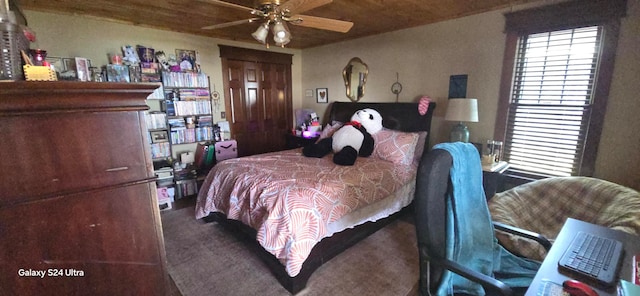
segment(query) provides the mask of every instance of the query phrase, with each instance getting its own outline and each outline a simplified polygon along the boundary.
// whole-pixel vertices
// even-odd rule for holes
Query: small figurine
[[[158,62],[161,66],[163,71],[169,71],[170,67],[170,65],[166,55],[164,52],[165,51],[156,51],[155,56]]]
[[[140,60],[136,51],[133,47],[129,45],[122,46],[123,56],[124,54],[123,61],[125,65],[136,65],[140,63]]]

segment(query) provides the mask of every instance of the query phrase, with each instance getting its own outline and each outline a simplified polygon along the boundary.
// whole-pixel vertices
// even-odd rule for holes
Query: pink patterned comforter
[[[396,190],[414,179],[417,168],[413,165],[399,165],[372,157],[366,158],[358,158],[354,166],[339,166],[332,163],[332,154],[320,159],[303,157],[300,149],[296,149],[227,160],[217,164],[208,175],[199,194],[196,206],[196,218],[203,218],[211,212],[223,212],[230,219],[239,220],[257,230],[257,241],[269,252],[279,259],[290,276],[296,276],[315,244],[328,235],[327,225],[363,206],[373,203],[390,195]]]

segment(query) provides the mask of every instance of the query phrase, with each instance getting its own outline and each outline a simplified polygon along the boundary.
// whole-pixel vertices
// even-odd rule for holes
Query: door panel
[[[225,85],[226,108],[229,115],[231,133],[238,143],[238,156],[245,156],[281,150],[285,149],[285,140],[284,135],[290,131],[292,123],[290,65],[264,62],[250,62],[222,58],[223,71],[227,74]]]
[[[225,96],[227,100],[227,107],[230,117],[230,125],[243,124],[246,118],[245,114],[244,97],[243,92],[244,94],[244,72],[242,63],[237,61],[229,61],[226,63],[227,71],[226,69],[227,74]],[[231,127],[232,130],[237,129],[244,129],[240,126],[238,127]]]
[[[291,100],[286,99],[289,87],[286,77],[290,70],[289,66],[278,64],[267,64],[263,63],[263,87],[265,95],[265,101],[268,105],[267,110],[268,117],[265,118],[265,135],[267,139],[266,145],[270,151],[275,151],[280,150],[285,144],[284,135],[289,132],[291,119]]]

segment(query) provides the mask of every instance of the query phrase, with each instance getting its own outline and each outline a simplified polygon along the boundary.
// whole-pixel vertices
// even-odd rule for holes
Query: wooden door
[[[264,133],[266,139],[264,147],[266,151],[277,151],[285,149],[285,134],[290,133],[292,124],[292,115],[291,98],[286,95],[290,90],[290,66],[279,64],[273,64],[261,63],[262,81],[262,105],[264,109],[264,117],[263,121]]]
[[[291,131],[292,123],[291,66],[276,59],[271,63],[268,57],[273,53],[263,54],[259,51],[240,49],[234,49],[229,58],[225,58],[230,54],[221,47],[222,65],[224,75],[225,101],[227,116],[233,138],[238,142],[238,156],[245,156],[281,150],[285,149],[285,134]],[[260,55],[262,59],[256,59],[255,54]],[[247,52],[254,55],[247,57]]]

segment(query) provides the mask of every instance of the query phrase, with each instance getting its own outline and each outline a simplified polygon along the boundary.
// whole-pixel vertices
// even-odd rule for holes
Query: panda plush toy
[[[307,146],[303,148],[303,154],[308,157],[312,157],[321,158],[333,151],[334,153],[333,162],[339,165],[353,165],[358,156],[367,157],[372,154],[374,147],[374,140],[372,136],[383,128],[381,115],[375,110],[371,109],[363,109],[355,112],[350,122],[346,123],[330,137],[322,139],[317,143]]]

